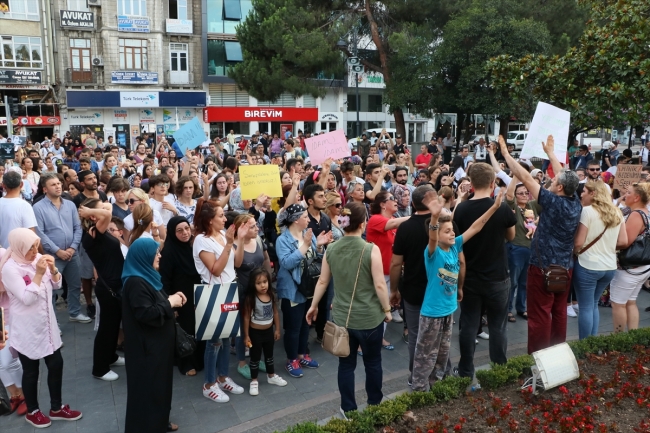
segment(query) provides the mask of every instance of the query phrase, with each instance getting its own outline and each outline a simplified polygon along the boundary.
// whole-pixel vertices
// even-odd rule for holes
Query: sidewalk
[[[304,378],[290,378],[284,369],[284,351],[281,339],[275,346],[275,358],[278,371],[289,383],[286,387],[269,386],[261,375],[260,396],[253,397],[248,394],[248,383],[236,371],[236,357],[231,356],[230,371],[234,381],[246,389],[243,395],[230,395],[231,401],[225,404],[214,403],[202,396],[201,389],[203,381],[202,372],[194,377],[181,376],[177,369],[174,370],[174,388],[171,421],[181,426],[179,432],[205,433],[226,432],[267,432],[280,431],[299,422],[323,420],[337,414],[340,403],[337,382],[338,361],[313,342],[314,334],[312,331],[311,344],[312,357],[322,364],[317,370],[305,370]],[[91,377],[93,339],[95,335],[92,324],[68,323],[66,311],[57,312],[62,329],[64,345],[62,352],[64,363],[63,396],[64,403],[83,412],[84,417],[78,422],[54,422],[47,432],[106,433],[123,432],[126,406],[126,380],[124,366],[113,369],[122,377],[114,382],[104,382]],[[388,325],[387,339],[395,345],[395,351],[382,351],[382,361],[384,369],[383,391],[385,395],[405,390],[408,371],[408,347],[401,339],[403,324],[392,323]],[[527,339],[526,321],[518,317],[517,323],[508,323],[508,357],[526,353]],[[14,414],[8,417],[0,417],[0,433],[31,433],[38,431]],[[642,290],[638,301],[642,327],[650,326],[650,313],[642,311],[650,304],[650,294]],[[356,373],[357,399],[359,406],[365,403],[364,383],[365,379],[361,357]],[[49,398],[46,383],[46,368],[42,362],[39,401],[42,409],[49,409]],[[479,366],[489,362],[487,341],[479,340],[475,356],[475,365]],[[610,333],[613,328],[610,308],[601,308],[600,333]],[[458,362],[458,328],[455,324],[451,353],[454,364]],[[577,318],[568,318],[568,340],[577,339]]]

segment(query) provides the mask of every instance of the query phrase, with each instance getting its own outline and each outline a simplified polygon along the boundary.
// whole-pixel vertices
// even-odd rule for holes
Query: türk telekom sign
[[[285,122],[304,121],[313,122],[319,120],[317,108],[274,107],[208,107],[203,110],[204,122],[208,123],[215,122],[241,122],[250,121]]]

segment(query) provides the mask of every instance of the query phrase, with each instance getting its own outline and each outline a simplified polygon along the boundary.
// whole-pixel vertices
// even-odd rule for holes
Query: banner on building
[[[92,12],[71,11],[65,10],[60,10],[61,27],[70,27],[77,28],[94,29],[94,13]]]
[[[150,23],[148,17],[134,17],[122,15],[118,17],[118,31],[126,32],[145,33],[150,33]]]
[[[14,70],[0,70],[0,84],[42,84],[42,71]]]
[[[111,71],[111,82],[115,84],[158,84],[158,73],[154,72],[147,72],[125,71]]]

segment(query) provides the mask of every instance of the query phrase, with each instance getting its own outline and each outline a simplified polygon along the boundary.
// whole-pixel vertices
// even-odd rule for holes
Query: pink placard
[[[305,144],[309,154],[310,161],[312,165],[319,165],[329,158],[334,160],[346,157],[351,156],[350,150],[343,130],[339,129],[325,134],[319,135],[305,139]]]

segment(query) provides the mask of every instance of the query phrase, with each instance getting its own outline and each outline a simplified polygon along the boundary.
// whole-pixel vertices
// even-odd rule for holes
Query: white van
[[[528,133],[528,131],[512,131],[508,132],[506,140],[507,144],[513,144],[516,151],[517,150],[522,150]]]

